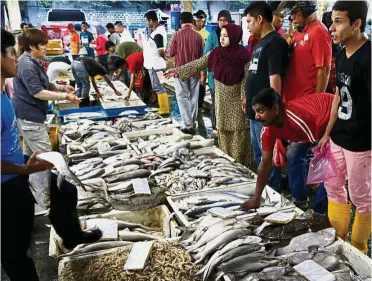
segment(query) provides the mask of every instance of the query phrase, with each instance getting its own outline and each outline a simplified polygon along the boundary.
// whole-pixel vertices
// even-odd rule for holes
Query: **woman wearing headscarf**
[[[215,48],[220,46],[220,39],[221,29],[228,24],[232,22],[231,13],[227,10],[221,10],[218,15],[217,19],[218,21],[218,25],[217,29],[211,32],[207,38],[203,54],[204,56]],[[211,97],[211,102],[210,109],[212,125],[213,129],[216,130],[215,102],[215,91],[214,76],[212,71],[208,71],[208,85],[210,89]],[[206,69],[202,74],[201,80],[201,84],[205,86],[206,76]],[[214,136],[216,133],[214,130]]]
[[[242,38],[242,28],[236,24],[229,23],[222,28],[220,32],[220,41],[221,45],[199,59],[177,68],[166,71],[166,77],[179,77],[184,80],[188,80],[193,76],[202,70],[208,68],[208,71],[214,71],[215,99],[216,122],[218,133],[218,138],[220,149],[242,164],[246,166],[248,162],[249,144],[249,138],[248,123],[243,113],[240,109],[241,98],[245,95],[245,79],[249,66],[248,51],[243,46],[239,44]]]
[[[99,25],[95,27],[98,36],[96,40],[95,41],[96,45],[95,50],[97,54],[99,62],[105,69],[108,75],[110,72],[108,64],[108,57],[109,53],[106,49],[106,42],[108,42],[108,38],[105,34],[106,31],[104,27],[100,25]]]

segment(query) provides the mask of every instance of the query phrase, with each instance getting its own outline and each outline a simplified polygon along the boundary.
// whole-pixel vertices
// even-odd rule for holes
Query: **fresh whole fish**
[[[123,230],[119,231],[119,237],[124,241],[134,241],[132,242],[144,241],[157,240],[163,238],[163,237],[156,236],[142,233],[128,231],[126,230]]]
[[[288,253],[307,250],[311,246],[315,245],[319,247],[325,247],[331,244],[335,240],[336,236],[336,232],[334,228],[329,228],[314,232],[308,233],[292,238],[289,245],[283,248],[279,248],[277,251],[277,255],[283,255]]]
[[[260,280],[268,281],[275,280],[280,277],[289,273],[294,272],[294,269],[290,267],[286,267],[277,266],[273,267],[269,267],[264,269],[256,275],[260,278]]]
[[[64,255],[61,255],[57,258],[61,258],[73,255],[78,255],[92,252],[96,251],[105,250],[118,247],[126,246],[132,244],[133,244],[133,242],[125,241],[106,241],[104,242],[100,242],[88,245],[82,248],[76,249],[69,253]]]
[[[216,223],[208,228],[206,232],[202,235],[195,245],[191,246],[193,247],[188,248],[189,253],[190,252],[194,250],[203,246],[210,241],[225,231],[232,227],[232,225],[236,223],[236,219],[230,219],[226,220],[223,220]]]
[[[267,267],[275,266],[279,264],[279,260],[271,259],[267,258],[264,253],[251,253],[249,254],[243,255],[232,259],[226,262],[225,262],[218,266],[221,272],[218,273],[216,279],[218,279],[227,273],[231,273],[238,277],[242,277],[251,272],[259,271]]]
[[[139,169],[137,170],[125,173],[118,175],[111,176],[107,178],[107,182],[112,183],[118,181],[123,181],[136,178],[144,178],[148,177],[151,173],[149,170],[143,169]]]
[[[105,173],[105,169],[101,168],[97,168],[99,169],[95,169],[88,173],[84,175],[79,177],[80,180],[84,180],[94,178],[96,178],[104,174]]]
[[[236,257],[239,256],[255,252],[263,252],[266,248],[258,244],[245,244],[247,245],[242,245],[235,248],[221,255],[212,262],[205,272],[203,277],[203,281],[207,279],[215,267],[222,262],[224,262]]]
[[[227,231],[214,238],[213,240],[208,242],[205,247],[204,250],[194,257],[198,259],[195,263],[199,263],[205,259],[207,255],[208,255],[214,252],[219,248],[234,240],[251,233],[250,230],[242,228],[234,228],[232,229]]]
[[[59,152],[53,152],[47,152],[36,155],[37,159],[46,161],[53,164],[55,168],[56,168],[58,172],[57,183],[58,188],[61,188],[62,182],[65,177],[69,177],[73,179],[78,185],[86,191],[86,189],[84,185],[75,175],[69,168],[63,157]]]
[[[92,158],[98,156],[98,151],[87,151],[87,152],[76,154],[71,155],[67,156],[69,159],[74,160],[86,160],[90,158]]]

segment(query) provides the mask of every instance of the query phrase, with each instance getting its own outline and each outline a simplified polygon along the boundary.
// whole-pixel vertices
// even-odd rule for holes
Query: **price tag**
[[[110,145],[106,142],[99,141],[97,145],[99,153],[103,153],[110,150],[111,146],[110,148]]]
[[[118,223],[112,220],[102,219],[90,219],[92,220],[87,220],[86,225],[87,223],[87,229],[95,228],[99,228],[102,232],[102,235],[101,240],[116,240],[118,237]]]
[[[124,266],[124,270],[139,270],[143,269],[152,249],[153,241],[149,241],[147,242],[138,242],[133,244],[131,250],[131,251],[128,256],[127,260]]]
[[[151,191],[149,186],[147,178],[135,178],[137,179],[132,179],[132,183],[134,191],[137,194],[147,194],[151,195]]]

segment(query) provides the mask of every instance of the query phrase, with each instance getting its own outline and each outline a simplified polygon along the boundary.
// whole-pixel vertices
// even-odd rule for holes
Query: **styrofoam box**
[[[85,219],[94,218],[114,218],[134,223],[140,223],[146,225],[160,225],[166,237],[176,237],[180,234],[180,230],[176,228],[178,226],[175,220],[171,219],[171,214],[168,208],[164,205],[160,205],[151,209],[142,211],[129,211],[113,210],[107,213],[96,215],[89,215],[80,217],[81,220]],[[62,254],[60,251],[55,239],[57,235],[53,227],[51,227],[50,235],[49,250],[49,256],[57,257]]]

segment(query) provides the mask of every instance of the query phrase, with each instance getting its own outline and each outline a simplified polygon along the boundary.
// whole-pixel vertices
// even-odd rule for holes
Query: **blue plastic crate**
[[[61,117],[61,122],[62,124],[66,124],[65,116],[72,113],[76,113],[93,112],[102,112],[104,115],[104,117],[92,118],[85,118],[88,119],[98,121],[103,120],[107,120],[108,117],[107,114],[104,109],[100,106],[96,106],[92,107],[88,107],[69,109],[61,111],[58,112],[58,116]]]
[[[148,107],[144,105],[145,106],[139,106],[127,107],[110,109],[106,109],[104,110],[107,115],[109,119],[114,119],[120,117],[125,117],[125,114],[124,116],[120,116],[120,112],[121,113],[124,111],[134,110],[138,112],[138,114],[132,114],[135,115],[143,115],[147,113],[145,110]]]

